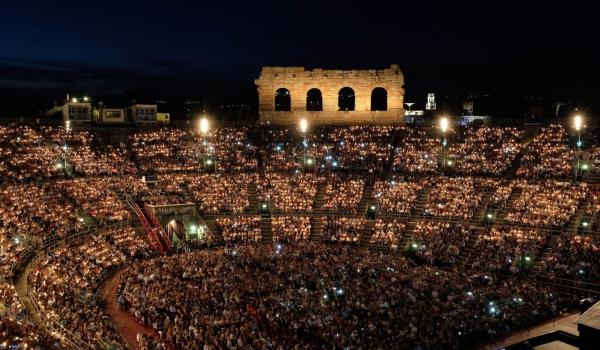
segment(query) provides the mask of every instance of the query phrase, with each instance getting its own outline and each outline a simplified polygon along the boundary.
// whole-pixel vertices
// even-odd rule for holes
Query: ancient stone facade
[[[259,78],[254,81],[258,87],[260,121],[283,125],[293,125],[301,118],[305,118],[312,124],[394,124],[403,122],[404,77],[398,65],[391,65],[389,69],[377,70],[327,70],[319,69],[307,70],[303,67],[263,67]],[[381,103],[381,94],[388,100]],[[353,104],[347,104],[349,98]],[[307,103],[307,95],[311,96]]]

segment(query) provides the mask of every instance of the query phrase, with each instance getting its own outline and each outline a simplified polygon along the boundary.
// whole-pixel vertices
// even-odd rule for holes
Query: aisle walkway
[[[150,327],[143,325],[133,318],[133,316],[127,312],[120,309],[117,303],[117,291],[119,284],[122,271],[120,270],[104,284],[103,297],[105,302],[106,310],[111,317],[118,330],[128,344],[131,349],[138,349],[136,337],[138,333],[149,335],[158,340],[158,334]],[[174,350],[174,346],[168,346],[169,350]]]

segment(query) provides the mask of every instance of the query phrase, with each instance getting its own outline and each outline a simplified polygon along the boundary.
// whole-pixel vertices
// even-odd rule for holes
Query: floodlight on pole
[[[304,152],[303,156],[304,164],[306,164],[306,140],[305,136],[306,132],[308,129],[308,122],[305,118],[301,118],[299,122],[299,127],[303,137],[303,146]]]
[[[446,132],[449,128],[449,120],[446,116],[442,116],[439,121],[439,126],[443,134],[442,150],[443,152],[443,162],[444,168],[446,165],[446,143],[447,145],[446,136]]]
[[[577,181],[578,173],[580,165],[580,158],[581,144],[582,146],[581,139],[581,129],[583,125],[583,120],[582,115],[578,114],[574,116],[573,121],[573,125],[575,129],[578,133],[577,148],[577,163],[575,171],[575,181]]]
[[[575,115],[574,118],[574,126],[577,131],[579,131],[581,129],[582,125],[582,119],[581,115]]]
[[[299,124],[300,129],[303,134],[308,130],[308,122],[305,118],[301,118],[303,119],[300,119]]]
[[[206,145],[206,134],[208,133],[209,129],[209,122],[207,118],[206,117],[202,117],[199,121],[199,130],[202,135],[202,145]],[[206,155],[206,151],[205,149],[202,153],[203,157],[203,162],[206,167],[207,164]]]
[[[449,122],[448,118],[444,116],[440,120],[440,128],[444,134],[448,129],[449,127]]]
[[[199,126],[201,134],[205,135],[208,133],[209,129],[209,122],[207,118],[205,117],[201,118],[200,121]]]

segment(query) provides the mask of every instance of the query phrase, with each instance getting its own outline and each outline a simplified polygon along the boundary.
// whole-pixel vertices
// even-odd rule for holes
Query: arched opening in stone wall
[[[355,109],[355,93],[353,89],[349,87],[345,87],[341,89],[340,90],[338,96],[338,109],[341,111],[354,111]]]
[[[275,97],[275,111],[291,111],[291,95],[289,90],[285,88],[280,88],[276,90]]]
[[[377,87],[372,90],[371,99],[371,111],[386,111],[387,109],[387,90],[381,87]]]
[[[309,90],[308,90],[307,94],[306,103],[306,110],[309,111],[323,111],[322,95],[321,91],[317,88],[313,88]]]

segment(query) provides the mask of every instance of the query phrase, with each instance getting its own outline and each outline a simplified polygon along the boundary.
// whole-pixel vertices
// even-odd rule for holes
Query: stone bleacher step
[[[249,205],[246,211],[255,212],[259,210],[259,207],[258,209],[257,191],[256,184],[251,182],[247,184],[248,199]]]
[[[501,221],[502,223],[506,223],[506,216],[511,208],[513,207],[515,200],[516,200],[521,196],[522,190],[519,188],[513,188],[513,190],[507,201],[505,206],[500,212],[497,218],[497,221]]]
[[[540,253],[530,270],[535,273],[539,273],[541,269],[541,263],[547,258],[551,255],[556,248],[558,243],[558,239],[567,232],[552,232],[546,244],[540,249]]]
[[[367,213],[367,206],[369,202],[372,198],[373,197],[374,185],[373,183],[366,183],[364,187],[362,196],[358,206],[358,213],[363,214]]]
[[[210,218],[204,217],[204,222],[210,231],[217,235],[220,242],[223,242],[223,239],[217,226],[214,218]]]
[[[262,242],[265,243],[271,243],[273,240],[272,226],[271,219],[270,217],[261,217],[261,228]]]
[[[409,251],[409,246],[413,240],[413,235],[415,227],[419,219],[415,218],[411,218],[407,223],[405,233],[401,239],[398,245],[398,250],[405,253]]]
[[[314,215],[311,219],[311,230],[309,240],[312,241],[320,241],[322,236],[323,226],[324,224],[320,216],[316,215]]]
[[[375,220],[368,220],[362,233],[360,239],[360,246],[363,247],[370,247],[371,245],[370,241],[374,231]]]
[[[484,219],[485,212],[484,211],[487,207],[493,194],[493,190],[489,190],[484,193],[484,194],[481,201],[474,211],[474,214],[471,220],[471,225],[476,226],[480,224]]]
[[[483,234],[487,229],[483,227],[478,226],[473,229],[465,247],[461,251],[459,255],[458,260],[461,265],[470,265],[472,262],[473,253],[475,250],[475,245],[481,234]]]

